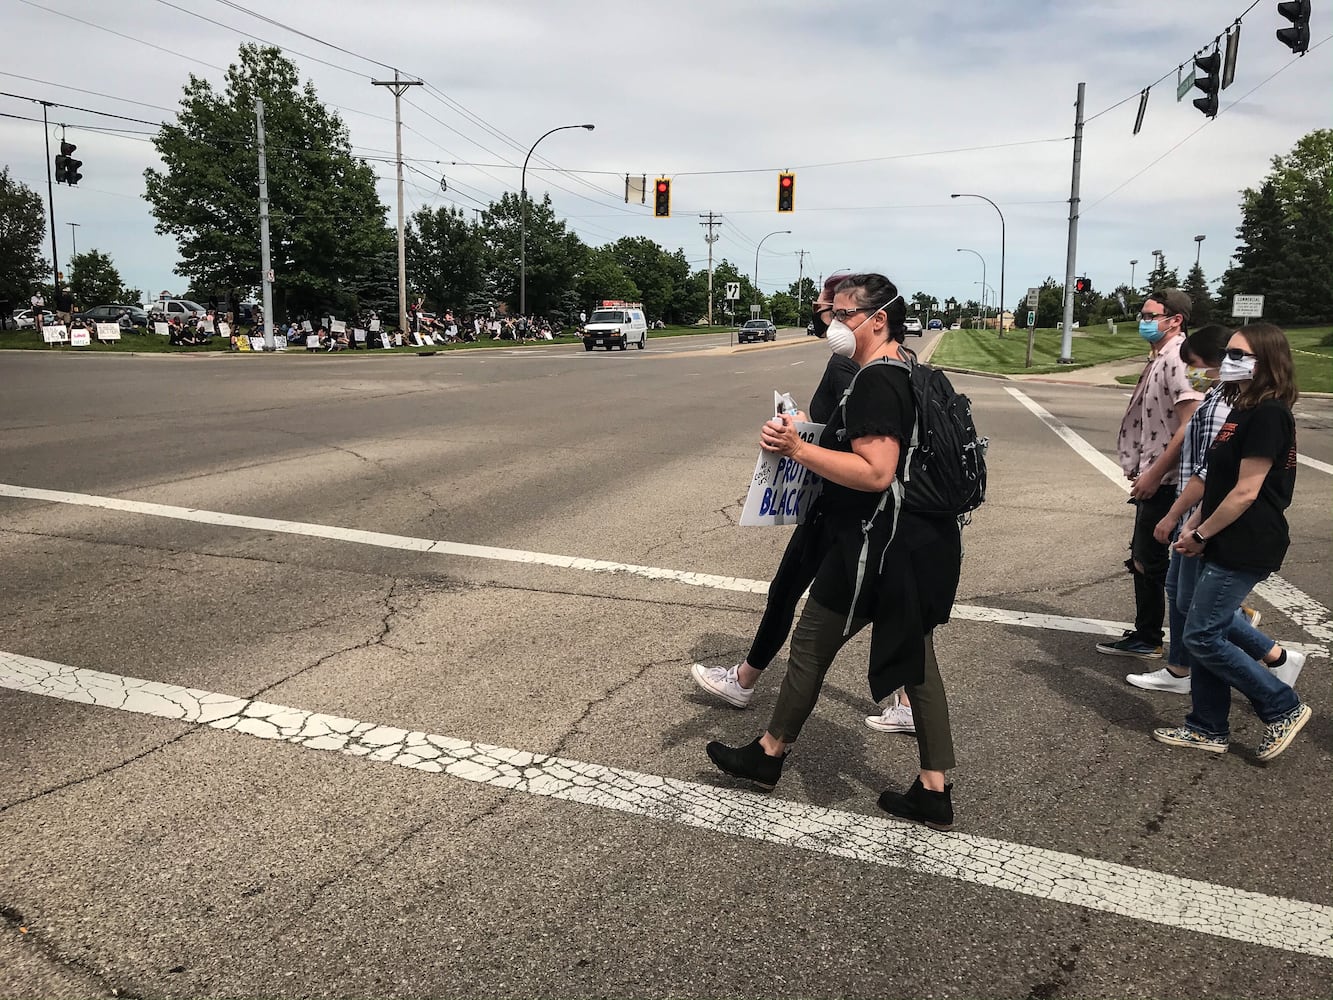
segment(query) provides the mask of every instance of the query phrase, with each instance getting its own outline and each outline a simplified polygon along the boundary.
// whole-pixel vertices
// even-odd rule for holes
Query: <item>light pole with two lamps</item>
[[[1006,229],[1004,216],[997,204],[990,199],[982,195],[970,193],[955,193],[950,195],[952,199],[963,197],[977,198],[986,201],[996,210],[1001,222],[1001,264],[998,332],[1002,339],[1004,335],[1004,316],[1006,305],[1004,300],[1005,278],[1005,263]]]
[[[984,286],[986,278],[986,264],[985,259],[979,252],[974,249],[968,248],[957,248],[956,252],[968,252],[974,254],[982,262],[983,276],[982,281]]]
[[[526,220],[527,210],[526,169],[530,158],[539,143],[548,136],[558,131],[579,128],[591,131],[596,127],[592,124],[577,124],[557,127],[546,132],[535,141],[525,157],[521,175],[520,243],[520,292],[519,313],[521,317],[526,317]]]

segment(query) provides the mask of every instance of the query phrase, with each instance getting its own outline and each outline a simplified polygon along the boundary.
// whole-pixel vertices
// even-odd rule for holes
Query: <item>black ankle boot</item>
[[[906,793],[902,794],[887,790],[879,796],[878,804],[881,809],[894,816],[911,821],[920,822],[933,829],[945,831],[951,829],[954,819],[951,797],[952,784],[946,784],[943,793],[924,789],[919,776]]]
[[[733,748],[716,741],[708,742],[706,752],[715,765],[724,772],[732,776],[748,780],[767,789],[772,789],[778,782],[786,755],[775,757],[766,754],[758,739],[742,747]]]

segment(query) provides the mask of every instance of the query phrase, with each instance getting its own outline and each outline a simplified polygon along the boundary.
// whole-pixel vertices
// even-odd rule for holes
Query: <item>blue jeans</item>
[[[1203,565],[1202,559],[1184,556],[1173,550],[1165,586],[1168,597],[1168,613],[1170,636],[1168,651],[1168,663],[1182,669],[1192,669],[1193,663],[1184,640],[1185,623],[1194,595],[1196,582]],[[1237,609],[1228,633],[1228,640],[1260,663],[1275,645],[1270,638],[1250,624],[1249,619]]]
[[[1269,575],[1225,568],[1214,563],[1204,562],[1198,575],[1184,630],[1184,643],[1193,661],[1191,688],[1192,709],[1185,721],[1186,726],[1206,736],[1218,739],[1229,739],[1229,713],[1233,686],[1249,699],[1261,721],[1267,724],[1280,720],[1300,705],[1300,699],[1291,688],[1231,641],[1230,634],[1241,603],[1251,590]]]

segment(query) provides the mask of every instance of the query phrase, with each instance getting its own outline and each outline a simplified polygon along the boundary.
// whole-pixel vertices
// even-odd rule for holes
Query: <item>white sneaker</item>
[[[1177,677],[1164,667],[1155,671],[1138,674],[1130,674],[1125,677],[1126,682],[1133,686],[1147,690],[1181,694],[1189,694],[1191,689],[1189,677]]]
[[[747,708],[754,695],[754,688],[746,689],[738,681],[738,665],[727,667],[708,667],[696,662],[692,665],[691,672],[694,680],[699,687],[737,708]]]
[[[1306,653],[1288,649],[1286,653],[1286,661],[1281,667],[1269,667],[1273,674],[1284,683],[1294,688],[1295,683],[1305,664],[1307,657]]]
[[[878,732],[915,734],[915,727],[911,706],[900,703],[896,698],[893,703],[886,707],[881,714],[866,717],[865,722],[866,726]]]

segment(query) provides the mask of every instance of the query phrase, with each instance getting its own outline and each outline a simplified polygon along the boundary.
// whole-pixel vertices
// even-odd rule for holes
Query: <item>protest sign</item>
[[[741,526],[789,525],[799,523],[820,492],[822,480],[803,466],[791,459],[761,450],[755,468],[739,522]],[[823,424],[798,421],[794,425],[802,440],[815,444],[824,428]],[[775,393],[774,413],[791,413],[797,408],[789,395]]]

